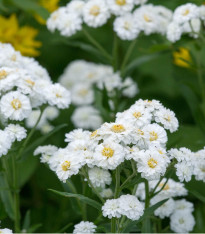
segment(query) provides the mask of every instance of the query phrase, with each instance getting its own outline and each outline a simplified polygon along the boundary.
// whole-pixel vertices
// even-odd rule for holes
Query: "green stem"
[[[113,60],[112,64],[114,72],[116,72],[118,67],[118,38],[116,34],[117,33],[114,33],[114,37],[113,48],[113,53],[111,54],[113,54],[112,58],[113,56]]]
[[[120,167],[119,165],[116,169],[116,173],[115,177],[116,181],[115,190],[114,198],[117,199],[119,195],[120,191]]]
[[[145,183],[145,209],[149,207],[150,198],[149,195],[149,183],[146,179],[144,183]]]
[[[19,159],[21,156],[31,137],[32,137],[40,121],[44,111],[46,107],[43,107],[41,110],[41,112],[34,127],[32,129],[25,140],[20,148],[16,158]]]
[[[114,216],[111,220],[111,233],[116,233],[116,219]]]
[[[18,170],[16,161],[16,157],[15,153],[12,157],[12,162],[13,178],[13,194],[14,210],[14,218],[15,232],[18,233],[20,232],[20,211],[19,196],[18,179]]]
[[[133,40],[130,45],[126,53],[123,61],[121,67],[121,76],[124,77],[124,70],[127,63],[129,59],[129,58],[131,55],[135,46],[137,40]]]
[[[109,60],[110,63],[112,63],[112,57],[98,42],[94,39],[96,38],[93,38],[87,30],[86,31],[84,27],[83,30],[82,30],[89,41],[101,52],[104,56],[105,57]]]

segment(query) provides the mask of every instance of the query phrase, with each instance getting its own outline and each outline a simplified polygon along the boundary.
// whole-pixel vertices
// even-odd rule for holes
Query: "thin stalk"
[[[112,64],[114,72],[116,72],[118,67],[118,38],[116,34],[117,33],[114,33],[114,37],[113,48],[113,53],[111,54],[113,54],[112,58],[113,56],[113,60]]]
[[[111,220],[111,233],[116,233],[116,219],[114,216]]]
[[[12,157],[12,162],[13,178],[13,194],[14,210],[14,220],[15,232],[18,233],[20,232],[20,211],[19,196],[18,179],[18,171],[16,166],[17,166],[16,161],[16,157],[15,153]]]
[[[145,209],[149,207],[150,198],[149,195],[149,184],[147,180],[145,180],[144,184],[145,182],[145,196],[146,194],[145,201]]]
[[[105,57],[109,60],[110,63],[112,63],[112,57],[98,42],[94,39],[96,38],[93,38],[87,30],[86,31],[84,27],[83,30],[82,30],[89,41],[101,52],[104,56]]]
[[[115,190],[114,198],[117,199],[119,195],[120,191],[120,167],[119,165],[116,169],[116,173],[115,177],[116,181]]]
[[[36,129],[36,128],[38,125],[40,121],[42,116],[45,109],[45,108],[46,107],[42,108],[40,115],[37,120],[36,124],[35,125],[30,132],[22,145],[23,146],[21,146],[16,158],[19,159],[21,156],[31,137],[32,137]]]
[[[134,164],[132,160],[131,163],[131,164],[133,172],[123,183],[120,187],[120,190],[122,190],[126,183],[136,175],[136,169]]]
[[[127,63],[132,53],[137,40],[135,40],[131,42],[130,46],[129,46],[124,58],[124,59],[121,66],[121,75],[123,78],[124,74],[124,70]]]
[[[160,193],[164,188],[168,182],[169,178],[167,178],[165,182],[161,188],[160,190],[155,193],[152,194],[152,198],[153,197]]]

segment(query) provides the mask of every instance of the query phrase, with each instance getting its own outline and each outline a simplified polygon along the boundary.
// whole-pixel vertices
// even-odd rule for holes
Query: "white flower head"
[[[91,233],[89,234],[95,233],[95,231],[97,227],[98,226],[94,225],[94,223],[86,221],[81,221],[80,223],[75,225],[74,228],[73,233],[79,234],[80,233]]]
[[[137,220],[143,215],[144,211],[144,207],[140,201],[138,200],[136,196],[127,194],[129,195],[123,195],[118,199],[119,201],[120,210],[121,214],[126,216],[128,218],[134,221],[135,220]]]
[[[109,171],[96,167],[89,169],[88,172],[89,178],[94,187],[98,187],[105,188],[105,184],[110,185],[112,180],[111,175],[109,172]]]
[[[109,9],[108,11],[107,5],[104,0],[89,0],[85,5],[83,9],[83,17],[84,21],[88,26],[96,28],[101,26],[105,24],[110,16]]]
[[[6,94],[1,98],[0,105],[1,112],[5,118],[12,120],[22,121],[24,119],[28,117],[31,112],[31,107],[29,98],[26,96],[17,91],[13,91]]]
[[[182,162],[177,163],[175,166],[176,170],[176,174],[181,182],[183,182],[185,180],[187,182],[191,180],[193,173],[193,164],[192,166],[191,162],[182,161]]]
[[[27,134],[26,132],[28,131],[23,127],[19,126],[21,125],[15,124],[9,124],[5,129],[5,130],[9,135],[12,141],[12,142],[16,140],[19,141],[20,141],[25,138],[26,138]]]
[[[134,0],[106,0],[107,2],[107,4],[112,14],[113,13],[115,15],[124,15],[126,13],[130,13],[134,6]]]
[[[113,197],[114,194],[113,193],[112,189],[108,188],[107,189],[103,189],[100,193],[100,195],[104,198],[109,198]]]
[[[127,15],[120,16],[115,19],[114,24],[114,30],[117,34],[120,39],[125,40],[134,40],[138,35],[140,31],[138,27],[137,21],[135,19],[132,14],[125,14]]]
[[[111,141],[110,141],[99,144],[96,148],[94,154],[94,158],[96,165],[96,166],[101,167],[104,169],[109,169],[113,170],[124,161],[125,153],[125,152],[122,146],[121,145]]]
[[[56,146],[51,145],[47,145],[45,146],[41,146],[37,147],[35,151],[34,152],[34,156],[39,155],[37,154],[41,154],[41,162],[44,163],[48,163],[49,161],[49,160],[58,149]]]
[[[121,210],[119,204],[119,199],[110,199],[106,200],[106,201],[102,207],[102,212],[104,217],[108,217],[110,219],[114,217],[119,218],[121,217]]]
[[[194,210],[194,208],[193,203],[189,202],[184,199],[179,199],[181,200],[177,200],[176,199],[175,204],[174,208],[175,206],[175,211],[183,211],[189,213],[193,212]]]
[[[8,152],[8,151],[11,147],[12,142],[12,138],[10,136],[7,131],[4,131],[0,130],[0,158],[2,155],[6,155]]]
[[[192,231],[194,227],[195,223],[195,221],[193,215],[192,216],[191,212],[181,211],[177,211],[173,213],[170,218],[170,226],[171,230],[172,230],[177,233],[188,233]]]

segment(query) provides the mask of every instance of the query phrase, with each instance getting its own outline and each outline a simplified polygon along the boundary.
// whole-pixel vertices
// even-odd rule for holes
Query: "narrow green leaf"
[[[40,224],[35,224],[29,228],[28,232],[26,233],[33,233],[39,228],[43,225],[39,223]]]
[[[84,196],[80,194],[75,194],[71,193],[61,192],[55,190],[49,189],[49,191],[53,191],[52,192],[65,197],[72,198],[76,198],[85,203],[101,211],[101,204],[97,202],[96,201]]]
[[[62,228],[55,233],[62,233],[66,231],[69,227],[73,225],[73,223],[70,223],[66,225]]]
[[[6,211],[8,215],[11,219],[14,219],[14,212],[13,201],[11,191],[7,190],[9,189],[3,190],[1,188],[0,193],[1,199],[4,205]],[[9,187],[9,186],[5,178],[5,175],[2,173],[0,173],[0,187],[10,188]]]
[[[60,130],[68,126],[67,124],[64,124],[60,125],[53,129],[52,131],[45,135],[39,138],[31,144],[24,150],[24,153],[22,159],[23,161],[25,158],[28,154],[28,153],[33,151],[33,149],[34,151],[36,147],[40,145],[50,137],[54,134],[58,132]]]
[[[41,16],[42,18],[46,20],[49,16],[49,12],[35,1],[31,0],[10,0],[12,4],[24,11],[29,12],[27,13],[37,14]]]
[[[23,223],[23,230],[27,231],[29,229],[30,225],[30,210],[28,210],[25,215]]]
[[[204,203],[205,203],[205,196],[204,196],[197,191],[194,191],[194,190],[190,188],[189,191],[192,195],[193,195],[198,199]]]
[[[131,73],[135,68],[141,65],[154,59],[158,57],[160,57],[158,56],[162,54],[160,53],[154,53],[156,54],[152,54],[141,56],[138,58],[137,58],[131,62],[131,63],[127,65],[125,69],[123,74],[127,74],[126,75]]]

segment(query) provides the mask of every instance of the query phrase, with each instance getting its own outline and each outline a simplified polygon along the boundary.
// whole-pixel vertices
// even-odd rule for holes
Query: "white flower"
[[[187,3],[187,4],[182,5],[176,8],[173,15],[173,21],[181,24],[186,22],[190,20],[195,18],[199,18],[199,10],[197,6],[197,5],[191,3]]]
[[[53,154],[59,149],[55,146],[51,145],[47,145],[45,146],[41,146],[37,147],[35,151],[34,152],[35,157],[36,155],[41,154],[41,162],[44,163],[48,163],[49,160],[52,155],[53,157]]]
[[[81,221],[80,223],[75,225],[74,228],[73,233],[79,234],[82,233],[91,233],[89,234],[95,233],[95,231],[97,227],[98,226],[94,225],[94,223],[86,221]]]
[[[71,119],[75,126],[80,128],[87,129],[95,130],[96,129],[102,124],[102,119],[100,115],[99,114],[98,110],[91,106],[84,106],[76,108],[71,118]]]
[[[160,217],[161,219],[165,219],[163,218],[168,217],[173,213],[175,206],[174,207],[175,203],[174,200],[170,198],[169,200],[164,203],[158,208],[154,211],[154,213],[155,215]],[[161,193],[159,193],[159,194],[152,198],[150,202],[151,204],[152,205],[153,205],[167,198],[166,196],[161,195]]]
[[[28,117],[25,122],[26,122],[26,126],[29,128],[33,128],[37,122],[40,116],[41,112],[40,110],[33,110]],[[46,117],[47,116],[43,114],[40,121],[37,126],[37,129],[41,129],[41,127],[47,123]]]
[[[176,170],[176,174],[181,182],[183,182],[185,180],[186,182],[190,181],[193,174],[193,164],[192,166],[191,162],[182,161],[182,162],[177,163],[175,166]]]
[[[26,118],[28,117],[31,112],[31,107],[30,102],[28,97],[24,95],[17,91],[12,91],[2,96],[0,103],[1,113],[7,118],[11,120],[14,120],[21,121]]]
[[[202,5],[198,7],[199,11],[199,15],[202,20],[204,21],[205,19],[205,6],[203,5]]]
[[[104,0],[89,0],[85,5],[83,9],[83,19],[84,21],[88,26],[96,28],[101,26],[105,24],[110,16],[110,14],[106,4]]]
[[[174,43],[175,42],[179,40],[180,40],[181,36],[182,36],[183,30],[178,23],[174,22],[172,22],[168,25],[167,32],[167,39],[172,42]]]
[[[175,203],[174,207],[175,211],[182,211],[188,213],[190,213],[194,211],[194,208],[193,203],[189,202],[184,199],[179,199],[181,200],[176,200]]]
[[[195,159],[194,154],[195,153],[190,152],[192,151],[184,147],[183,147],[181,148],[178,150],[179,149],[174,149],[174,148],[169,150],[168,152],[171,158],[176,158],[177,161],[180,162],[184,161],[188,162],[193,161],[194,157]]]
[[[137,21],[135,19],[132,14],[127,14],[116,18],[114,22],[114,30],[117,34],[122,40],[134,40],[138,35],[140,31],[138,27]]]
[[[144,5],[138,8],[134,11],[134,15],[135,19],[138,23],[138,25],[139,29],[145,33],[145,35],[149,35],[152,33],[158,32],[159,22],[159,18],[156,13],[153,5],[149,4],[150,5]]]
[[[205,182],[205,160],[197,162],[195,166],[194,167],[193,173],[195,176],[196,180],[203,180],[201,181]]]
[[[134,2],[136,5],[140,5],[144,4],[149,0],[134,0]]]
[[[161,109],[157,111],[154,113],[155,117],[155,121],[162,124],[166,130],[167,129],[170,130],[171,133],[176,131],[178,129],[179,125],[177,118],[176,119],[175,114],[174,112],[170,110],[165,108],[161,108]]]
[[[195,221],[193,215],[191,213],[182,211],[177,211],[173,213],[170,218],[170,226],[171,230],[172,230],[177,233],[188,233],[192,231],[194,227],[195,223]]]
[[[83,0],[73,0],[67,4],[66,7],[68,11],[69,12],[73,13],[74,11],[74,13],[79,15],[80,17],[82,14],[82,13],[85,3]]]
[[[137,83],[133,81],[130,77],[127,77],[124,81],[122,85],[123,91],[122,89],[122,93],[125,97],[126,96],[130,98],[132,98],[137,94],[138,94],[139,91]]]
[[[100,193],[100,195],[104,198],[109,198],[113,197],[113,191],[109,188],[107,189],[103,189]]]
[[[119,200],[120,212],[121,214],[126,216],[128,218],[134,221],[135,220],[137,220],[143,215],[144,211],[144,207],[140,201],[138,200],[136,196],[131,195],[127,194],[129,195],[123,195],[117,200]]]
[[[108,217],[110,219],[114,217],[119,218],[121,217],[121,210],[119,204],[119,199],[110,199],[106,200],[106,201],[102,207],[102,212],[104,217]]]
[[[124,161],[125,153],[125,152],[122,146],[121,145],[111,141],[110,141],[99,144],[96,148],[94,154],[94,158],[96,165],[96,166],[101,167],[104,169],[109,169],[113,170]]]
[[[163,176],[166,170],[167,164],[165,160],[160,153],[156,150],[147,150],[145,151],[140,151],[139,154],[140,155],[139,159],[140,159],[137,164],[138,172],[140,172],[142,177],[147,179],[148,180],[152,180],[159,179],[162,174]]]
[[[132,8],[133,10],[134,4],[134,0],[106,0],[107,2],[107,4],[111,12],[115,15],[123,15],[123,14],[131,12]]]
[[[17,125],[13,124],[9,124],[5,129],[5,130],[9,135],[13,143],[15,140],[20,141],[25,138],[26,138],[27,134],[26,132],[28,131],[23,127],[19,126],[21,125],[15,124]]]
[[[3,228],[5,229],[0,229],[0,233],[5,234],[12,234],[13,232],[13,231],[7,228]]]
[[[75,34],[78,31],[82,29],[82,20],[80,16],[77,13],[68,11],[69,10],[65,7],[60,7],[59,9],[52,13],[50,17],[47,21],[47,26],[49,30],[53,32],[56,28],[57,29],[60,31],[61,35],[70,37],[71,36]]]
[[[1,67],[0,70],[0,91],[4,91],[3,92],[10,90],[16,85],[16,81],[19,79],[19,75],[16,69],[11,68],[7,67]]]
[[[94,100],[94,93],[91,86],[89,84],[83,83],[77,83],[71,90],[71,95],[72,103],[76,105],[82,105],[91,104]]]
[[[74,130],[70,132],[65,135],[66,139],[65,137],[65,142],[71,142],[77,140],[89,140],[90,133],[89,131],[85,131],[82,129],[78,129]]]
[[[78,173],[80,168],[81,168],[83,164],[82,157],[78,157],[74,152],[69,152],[71,151],[67,148],[63,149],[58,149],[49,160],[49,165],[51,169],[55,171],[59,179],[64,182],[73,175],[79,174]]]
[[[0,130],[0,158],[2,155],[6,155],[8,152],[8,151],[11,147],[12,140],[10,136],[7,132],[8,131],[4,131]]]
[[[167,142],[167,136],[166,132],[163,127],[159,126],[160,125],[153,123],[155,124],[149,124],[145,126],[142,130],[144,132],[145,138],[146,141],[149,146],[153,146],[154,145],[164,147]]]
[[[45,109],[43,114],[45,115],[48,120],[52,120],[56,119],[59,115],[59,110],[55,107],[51,106],[47,106],[49,107],[45,107],[47,108]]]
[[[94,187],[98,187],[105,188],[105,184],[110,185],[112,180],[111,175],[109,172],[109,171],[103,169],[97,168],[99,167],[95,167],[88,170],[88,172],[89,178]]]
[[[64,109],[69,107],[71,100],[70,96],[70,92],[64,88],[64,87],[57,83],[46,88],[45,91],[48,102],[51,106],[55,105],[60,109]]]

